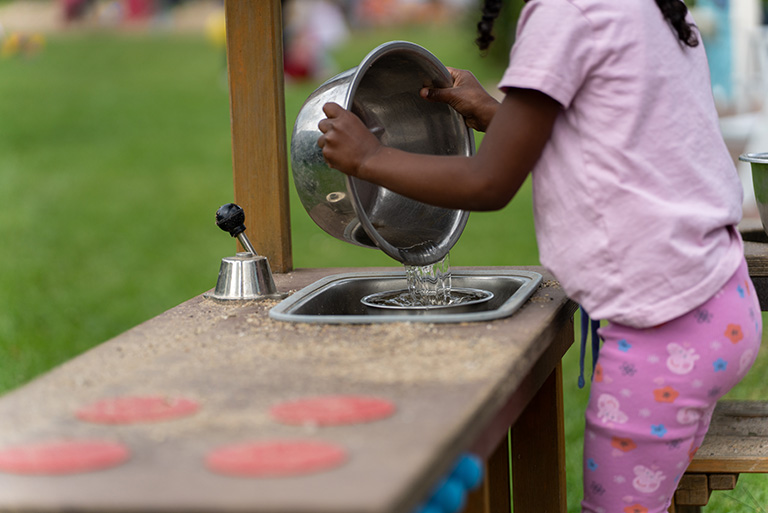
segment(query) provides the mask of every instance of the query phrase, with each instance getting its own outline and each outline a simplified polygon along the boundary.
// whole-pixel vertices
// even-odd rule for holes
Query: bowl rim
[[[746,153],[739,156],[739,160],[741,161],[760,164],[768,164],[768,152],[761,152],[757,153]]]
[[[384,253],[396,260],[409,265],[428,265],[442,260],[459,239],[468,221],[469,212],[457,209],[445,209],[458,212],[458,218],[448,238],[440,241],[437,247],[444,247],[438,252],[434,252],[432,258],[425,258],[423,254],[416,252],[408,255],[417,255],[413,258],[404,257],[404,252],[391,244],[381,236],[369,219],[362,204],[355,183],[357,178],[347,175],[346,180],[347,190],[351,192],[352,204],[358,220],[367,234]],[[373,65],[380,58],[393,52],[402,51],[412,52],[432,64],[438,72],[442,74],[445,87],[449,87],[453,82],[451,74],[443,63],[427,49],[415,43],[401,40],[395,40],[381,44],[369,52],[354,70],[354,74],[345,95],[342,107],[348,110],[352,108],[352,101],[365,74]],[[475,152],[474,135],[473,130],[464,124],[470,157]],[[440,77],[436,77],[436,84],[440,85]]]

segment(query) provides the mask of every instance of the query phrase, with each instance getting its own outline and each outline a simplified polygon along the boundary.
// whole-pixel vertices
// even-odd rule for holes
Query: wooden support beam
[[[667,513],[702,513],[702,508],[699,506],[687,506],[681,505],[679,506],[671,506]],[[675,507],[675,509],[671,508]]]
[[[485,477],[481,487],[469,494],[467,505],[462,513],[503,513],[511,511],[511,495],[510,454],[509,435],[507,434],[502,439],[497,447],[485,463]]]
[[[711,491],[708,486],[707,474],[685,474],[681,479],[675,494],[675,501],[678,508],[681,506],[704,506],[708,503]]]
[[[516,510],[525,511],[539,511],[551,513],[563,513],[567,511],[565,464],[565,448],[563,418],[562,368],[559,362],[555,369],[547,379],[513,427],[511,433],[512,444],[513,502]],[[544,492],[544,490],[555,490],[555,492]]]
[[[739,474],[710,474],[708,477],[708,485],[710,490],[731,490],[735,489],[738,480]]]
[[[227,59],[229,79],[234,181],[234,200],[245,210],[247,233],[257,251],[268,258],[274,272],[289,272],[292,268],[285,121],[281,0],[225,0],[225,8],[227,38]]]

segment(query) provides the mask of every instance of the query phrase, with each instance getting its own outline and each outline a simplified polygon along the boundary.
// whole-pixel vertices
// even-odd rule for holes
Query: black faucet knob
[[[224,231],[228,232],[233,237],[237,237],[246,250],[254,255],[258,255],[244,232],[246,228],[244,224],[245,220],[245,215],[243,209],[239,206],[233,203],[229,203],[220,207],[216,213],[216,224]]]
[[[245,215],[243,209],[239,206],[233,203],[229,203],[220,207],[216,213],[216,224],[224,231],[229,232],[233,238],[245,231]]]

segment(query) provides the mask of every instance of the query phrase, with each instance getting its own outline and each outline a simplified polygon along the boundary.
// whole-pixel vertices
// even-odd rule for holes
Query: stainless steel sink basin
[[[451,312],[446,309],[431,310],[427,309],[408,312],[398,311],[383,311],[373,314],[360,300],[365,296],[374,293],[407,288],[404,272],[366,272],[339,274],[324,278],[298,291],[271,309],[268,315],[278,321],[342,324],[349,323],[413,322],[448,323],[486,321],[510,316],[522,306],[538,287],[543,277],[539,273],[521,270],[468,270],[452,272],[452,287],[483,289],[492,292],[495,296],[490,301],[480,304],[473,311]]]

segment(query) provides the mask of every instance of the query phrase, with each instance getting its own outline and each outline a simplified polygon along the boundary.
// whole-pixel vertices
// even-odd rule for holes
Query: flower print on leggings
[[[737,324],[729,324],[726,329],[725,333],[724,333],[727,338],[734,344],[738,344],[744,337],[741,326]]]

